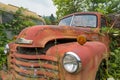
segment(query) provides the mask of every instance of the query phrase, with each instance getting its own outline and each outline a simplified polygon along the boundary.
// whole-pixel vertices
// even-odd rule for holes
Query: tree
[[[70,0],[63,0],[65,1],[61,0],[53,0],[54,3],[57,7],[58,11],[56,13],[58,18],[60,18],[65,15],[68,14],[79,11],[81,11],[80,6],[78,5],[82,5],[83,0],[74,0],[68,1]],[[79,4],[79,2],[80,2],[80,3]]]
[[[49,19],[49,16],[43,16],[44,19],[47,25],[50,25],[51,23]]]
[[[53,24],[54,26],[55,22],[55,18],[53,14],[51,14],[50,19],[51,24]]]
[[[53,0],[54,4],[54,6],[55,4],[58,10],[57,12],[56,12],[58,19],[68,14],[76,12],[85,11],[96,11],[101,12],[105,14],[109,13],[120,12],[120,7],[119,0]]]
[[[43,16],[44,19],[47,25],[55,25],[56,23],[56,19],[52,13],[51,16]]]
[[[105,14],[117,12],[120,12],[120,7],[119,0],[89,0],[88,4],[87,2],[88,7],[88,11],[96,11],[101,12]]]

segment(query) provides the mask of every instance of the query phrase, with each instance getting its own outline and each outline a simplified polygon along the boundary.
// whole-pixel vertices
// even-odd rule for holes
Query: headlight
[[[6,44],[4,49],[4,53],[7,54],[9,51],[9,46],[10,45]]]
[[[75,73],[80,71],[82,66],[81,61],[81,60],[78,55],[75,54],[77,53],[72,52],[69,52],[65,53],[65,54],[62,61],[64,69],[68,72],[71,73]]]

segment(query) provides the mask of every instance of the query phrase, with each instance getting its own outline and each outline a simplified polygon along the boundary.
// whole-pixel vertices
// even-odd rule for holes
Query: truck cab
[[[59,25],[64,25],[77,27],[90,28],[99,28],[108,26],[108,24],[106,20],[105,16],[100,13],[96,12],[89,12],[91,13],[83,12],[77,12],[79,13],[74,13],[67,16],[66,16],[60,20]]]
[[[2,80],[6,80],[10,78],[12,78],[12,80],[32,80],[30,79],[37,80],[88,80],[95,80],[96,74],[98,70],[99,66],[103,59],[105,59],[108,54],[109,48],[108,49],[109,43],[109,36],[106,34],[103,35],[99,34],[101,26],[102,27],[106,27],[107,23],[105,18],[101,13],[95,12],[80,12],[78,13],[74,13],[67,16],[66,16],[60,20],[59,25],[38,25],[23,29],[14,42],[9,43],[5,49],[8,57],[8,70],[7,72],[3,71],[0,72],[2,79]]]

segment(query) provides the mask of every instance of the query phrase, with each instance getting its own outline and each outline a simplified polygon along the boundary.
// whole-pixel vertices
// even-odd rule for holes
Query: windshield
[[[65,25],[70,26],[72,18],[72,16],[65,18],[60,21],[59,24],[60,25]]]
[[[75,15],[65,18],[60,21],[59,25],[67,25],[72,26],[85,27],[96,27],[97,25],[97,16],[95,15],[90,15],[86,14],[88,15]]]

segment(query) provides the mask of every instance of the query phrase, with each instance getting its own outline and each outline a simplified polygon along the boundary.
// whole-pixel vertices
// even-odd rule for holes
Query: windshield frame
[[[59,24],[64,20],[70,18],[71,18],[69,25],[66,25],[69,26],[70,26],[71,22],[72,24],[73,15],[68,15],[70,16],[65,17],[60,20],[58,25],[62,25],[64,24]],[[66,26],[65,24],[64,25]]]
[[[81,27],[86,27],[84,26],[78,26],[72,25],[74,20],[75,15],[76,16],[83,15],[91,15],[96,16],[96,26],[94,27],[90,26],[86,26],[87,29],[87,27],[94,28],[98,27],[98,16],[95,14],[72,14],[74,15],[70,15],[65,17],[60,20],[59,25],[62,25],[60,23],[61,21],[70,17],[71,17],[71,20],[69,25],[66,26],[68,26]]]

